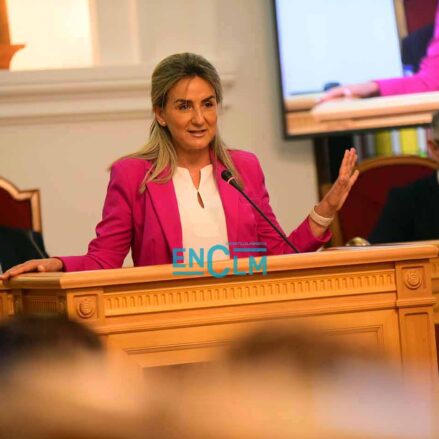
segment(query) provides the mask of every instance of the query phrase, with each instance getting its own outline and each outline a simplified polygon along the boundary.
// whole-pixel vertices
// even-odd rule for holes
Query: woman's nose
[[[194,108],[192,115],[192,123],[197,124],[203,124],[204,122],[204,116],[203,112],[201,108]]]

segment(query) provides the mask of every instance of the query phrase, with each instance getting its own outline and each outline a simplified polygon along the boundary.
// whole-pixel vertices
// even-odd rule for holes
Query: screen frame
[[[380,131],[388,129],[396,129],[410,127],[425,127],[429,125],[428,123],[424,124],[413,124],[363,129],[317,132],[311,132],[308,134],[292,134],[288,133],[287,118],[287,113],[284,102],[284,95],[281,64],[278,21],[277,0],[271,0],[271,4],[273,25],[275,45],[275,59],[277,74],[277,82],[278,104],[280,108],[283,140],[300,140],[310,138],[318,138],[332,136],[336,136],[351,135],[359,133],[363,133]],[[407,24],[404,4],[404,0],[393,0],[395,14],[400,47],[402,39],[407,35]]]

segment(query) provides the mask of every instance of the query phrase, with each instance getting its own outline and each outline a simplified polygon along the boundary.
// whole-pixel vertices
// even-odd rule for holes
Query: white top
[[[175,189],[181,223],[183,246],[186,250],[184,254],[186,263],[188,261],[189,249],[193,249],[200,256],[200,249],[204,249],[204,260],[207,260],[207,255],[210,248],[216,245],[223,245],[228,249],[228,240],[226,223],[224,211],[220,195],[213,174],[213,167],[211,163],[201,169],[200,183],[197,191],[194,185],[190,174],[188,168],[177,167],[173,177],[173,182]],[[214,251],[212,255],[212,260],[228,259],[228,256],[222,251]],[[203,203],[204,209],[200,204],[198,200],[198,193],[199,193]]]

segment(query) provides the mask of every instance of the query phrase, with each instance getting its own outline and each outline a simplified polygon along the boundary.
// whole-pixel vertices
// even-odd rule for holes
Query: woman
[[[435,91],[439,90],[439,1],[436,8],[434,30],[433,37],[429,43],[426,55],[422,60],[419,71],[411,76],[376,80],[358,84],[353,84],[332,88],[320,99],[319,103],[343,97],[354,97],[365,98],[377,96],[388,96]]]
[[[102,220],[96,228],[97,236],[89,245],[87,255],[33,260],[12,268],[3,274],[2,280],[29,271],[77,271],[120,267],[131,246],[134,266],[172,263],[174,248],[206,249],[219,243],[229,247],[231,256],[249,256],[253,253],[235,253],[235,245],[242,243],[263,242],[266,246],[268,254],[292,253],[290,248],[242,196],[238,191],[221,179],[222,170],[229,170],[266,215],[277,225],[275,217],[271,209],[262,171],[257,158],[251,153],[227,149],[221,139],[217,127],[217,109],[222,100],[222,90],[219,76],[214,67],[203,57],[188,53],[171,55],[160,63],[153,72],[151,95],[155,117],[151,125],[149,142],[140,151],[113,164]],[[345,152],[338,179],[330,191],[303,222],[288,238],[301,252],[313,251],[329,240],[330,234],[327,228],[336,211],[341,207],[358,175],[354,168],[356,160],[355,149]]]

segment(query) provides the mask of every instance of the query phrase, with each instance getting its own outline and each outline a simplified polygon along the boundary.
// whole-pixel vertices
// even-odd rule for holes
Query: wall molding
[[[22,71],[6,71],[0,72],[0,126],[99,120],[109,120],[146,119],[151,117],[152,111],[149,100],[151,67],[145,64],[112,66],[58,70]],[[224,88],[229,89],[234,84],[234,75],[230,73],[221,74]],[[223,107],[226,108],[228,104],[224,103]]]

